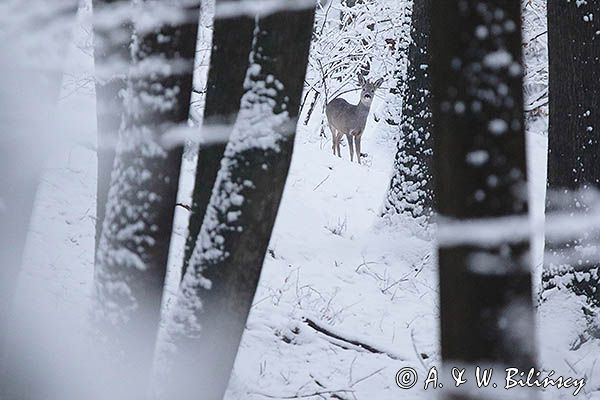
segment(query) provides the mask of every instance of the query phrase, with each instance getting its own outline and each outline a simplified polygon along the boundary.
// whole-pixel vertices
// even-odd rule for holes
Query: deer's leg
[[[354,150],[353,139],[351,134],[347,132],[346,136],[348,143],[350,158],[351,162],[353,162]]]
[[[361,141],[362,133],[360,134],[355,136],[354,138],[357,156],[358,163],[361,164]]]
[[[336,148],[338,157],[341,158],[341,153],[340,148],[341,140],[343,136],[343,134],[338,131],[337,133],[336,144]]]
[[[337,133],[335,129],[332,125],[330,125],[331,135],[332,147],[333,153],[335,156],[336,152],[336,147]]]
[[[332,126],[331,125],[332,133],[332,147],[334,157],[336,154],[336,152],[339,153],[339,146],[340,134],[338,130]]]

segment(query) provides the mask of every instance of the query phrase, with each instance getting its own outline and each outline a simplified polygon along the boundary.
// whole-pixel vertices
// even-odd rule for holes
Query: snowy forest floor
[[[332,156],[329,142],[322,143],[315,125],[299,129],[291,170],[258,290],[239,352],[227,399],[304,398],[364,399],[425,399],[435,393],[422,391],[422,384],[404,392],[395,385],[395,374],[402,367],[413,367],[423,376],[425,369],[439,362],[438,337],[437,275],[433,244],[406,220],[384,221],[379,216],[391,173],[396,145],[390,137],[381,135],[371,119],[363,140],[363,151],[369,154],[364,165],[349,162],[346,146],[342,150],[342,159]],[[51,155],[39,191],[26,252],[18,303],[43,310],[50,322],[44,335],[61,335],[74,330],[84,331],[92,293],[96,174],[94,95],[87,79],[93,66],[91,58],[81,53],[74,68],[78,74],[67,80],[58,114],[66,128],[65,138],[49,151]],[[598,342],[589,342],[576,351],[566,351],[583,329],[575,299],[556,294],[540,307],[539,341],[542,367],[572,376],[587,376],[589,380],[582,397],[600,399],[600,374],[594,372],[595,360],[600,352]],[[544,120],[530,126],[528,134],[529,165],[533,214],[543,215],[547,143]],[[165,307],[169,305],[176,287],[186,229],[186,210],[178,207],[172,249]],[[194,160],[186,159],[183,168],[180,202],[188,202],[192,188]],[[538,238],[534,246],[536,266],[542,262],[542,244]],[[324,328],[338,338],[318,332],[316,326]],[[557,391],[552,391],[547,398],[558,398]],[[569,391],[561,391],[564,398],[572,396]],[[372,350],[355,346],[358,341]]]
[[[349,162],[345,146],[342,159],[332,156],[329,143],[322,146],[317,133],[300,128],[288,181],[258,290],[237,360],[228,396],[233,399],[285,398],[320,393],[336,394],[340,398],[362,398],[377,393],[377,399],[395,398],[399,391],[394,380],[396,371],[405,366],[421,369],[437,358],[436,342],[437,286],[430,242],[414,234],[408,226],[385,223],[378,215],[389,181],[395,148],[392,139],[378,137],[375,128],[365,134],[363,148],[369,154],[362,166]],[[33,219],[19,295],[21,303],[45,310],[59,336],[67,329],[84,330],[92,286],[95,209],[96,163],[92,145],[94,134],[94,104],[92,95],[86,91],[70,96],[61,106],[66,110],[75,106],[77,112],[59,114],[77,115],[89,125],[67,124],[79,128],[57,147],[44,175]],[[178,207],[165,304],[167,308],[176,289],[187,223],[187,211]],[[179,201],[188,203],[192,188],[195,160],[185,159]],[[309,320],[345,339],[372,347],[371,351],[318,332]],[[423,398],[414,390],[414,398]]]

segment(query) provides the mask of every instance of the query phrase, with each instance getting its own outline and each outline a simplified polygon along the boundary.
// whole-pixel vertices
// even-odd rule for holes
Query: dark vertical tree
[[[187,126],[189,113],[199,16],[199,1],[178,0],[165,3],[147,1],[140,4],[143,24],[136,23],[136,36],[133,47],[133,65],[128,77],[128,92],[126,96],[126,115],[118,140],[105,217],[97,257],[95,276],[96,302],[96,322],[99,329],[110,341],[114,364],[130,373],[127,380],[121,377],[119,382],[111,382],[119,392],[121,386],[142,390],[150,369],[160,316],[161,302],[166,272],[182,155],[182,144],[169,132]]]
[[[219,400],[224,395],[261,272],[284,187],[291,159],[313,25],[314,8],[279,11],[260,18],[256,27],[251,62],[244,85],[246,92],[242,100],[241,110],[223,160],[202,228],[168,325],[169,335],[176,347],[174,373],[180,380],[173,390],[180,390],[179,398],[190,399],[202,393],[204,399]]]
[[[430,219],[433,209],[433,184],[431,176],[431,164],[433,147],[432,134],[430,61],[429,48],[429,38],[431,26],[431,0],[414,0],[413,5],[411,34],[412,40],[409,46],[408,66],[406,88],[403,96],[400,129],[394,166],[394,173],[386,199],[384,215],[403,215],[407,214],[426,223]]]
[[[600,12],[600,2],[566,2],[548,1],[549,89],[549,133],[547,210],[548,222],[551,223],[553,212],[563,212],[583,216],[589,213],[591,204],[586,200],[584,192],[600,188],[600,141],[597,134],[600,129],[600,45],[600,21],[596,17]],[[543,276],[545,288],[555,286],[554,278],[579,270],[588,270],[592,272],[588,279],[580,280],[574,278],[566,285],[577,293],[587,296],[589,302],[596,307],[600,306],[600,293],[597,289],[600,283],[598,279],[598,258],[590,258],[591,253],[585,250],[588,244],[596,245],[598,237],[590,237],[589,232],[583,232],[569,240],[554,242],[547,239],[546,247],[547,255]]]
[[[183,264],[183,277],[187,268],[198,237],[229,136],[238,114],[241,100],[244,90],[244,82],[249,62],[249,56],[252,46],[252,39],[255,26],[254,18],[242,15],[231,18],[221,18],[215,19],[213,27],[213,41],[211,51],[203,125],[203,133],[204,143],[200,146],[193,194]],[[217,6],[221,1],[217,0]]]
[[[93,0],[94,26],[94,58],[96,70],[96,74],[97,134],[97,163],[96,230],[96,252],[99,242],[103,223],[110,184],[110,180],[115,156],[115,149],[118,138],[118,134],[124,113],[123,94],[126,88],[127,75],[131,61],[131,52],[130,48],[132,33],[131,23],[128,17],[131,4],[130,0]]]
[[[434,165],[437,210],[439,214],[439,267],[442,359],[450,365],[454,362],[498,364],[529,369],[535,364],[534,318],[529,250],[529,232],[523,107],[520,3],[508,0],[460,0],[456,2],[433,1],[431,42],[433,98]],[[454,398],[475,398],[466,394]]]
[[[403,6],[398,10],[400,11],[398,20],[393,22],[393,28],[385,41],[391,55],[395,61],[395,67],[392,76],[392,84],[389,90],[390,95],[387,106],[376,120],[383,119],[391,131],[395,132],[395,136],[400,137],[401,131],[399,128],[402,124],[402,108],[404,97],[408,92],[408,80],[406,77],[408,73],[408,59],[410,55],[410,46],[413,41],[411,30],[413,26],[412,16],[413,2],[403,2]]]

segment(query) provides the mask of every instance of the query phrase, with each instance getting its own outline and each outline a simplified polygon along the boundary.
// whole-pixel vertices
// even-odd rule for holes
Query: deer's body
[[[326,105],[326,115],[332,135],[332,147],[334,155],[341,157],[340,150],[340,142],[345,134],[348,142],[351,162],[354,156],[354,147],[356,147],[356,153],[358,162],[360,165],[361,149],[361,140],[366,124],[367,118],[369,114],[375,90],[379,88],[383,82],[382,78],[374,83],[367,82],[362,75],[359,75],[359,82],[362,88],[360,101],[356,106],[341,98],[336,98]]]

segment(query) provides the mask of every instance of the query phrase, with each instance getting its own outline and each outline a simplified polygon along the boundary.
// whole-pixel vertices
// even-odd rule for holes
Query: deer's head
[[[362,74],[358,74],[358,80],[359,84],[362,90],[361,93],[360,101],[364,106],[370,107],[374,97],[376,90],[380,88],[383,83],[383,77],[374,82],[371,82],[365,78]]]

